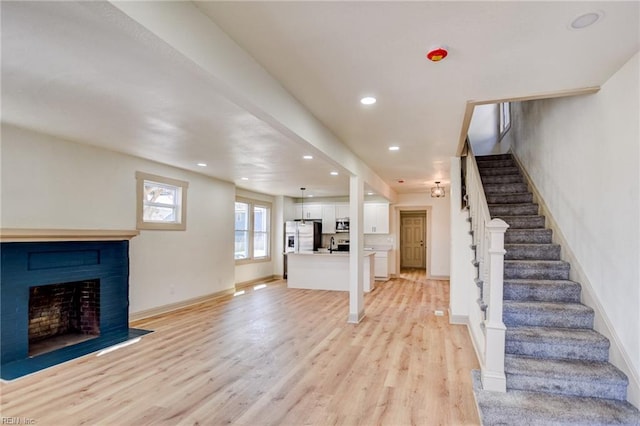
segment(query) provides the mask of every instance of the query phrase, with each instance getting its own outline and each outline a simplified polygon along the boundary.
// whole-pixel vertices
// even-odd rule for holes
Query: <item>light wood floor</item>
[[[448,281],[430,281],[419,271],[405,271],[399,278],[380,285],[365,298],[367,316],[359,325],[347,324],[348,298],[347,293],[289,289],[280,281],[241,296],[223,298],[136,323],[136,327],[156,330],[138,343],[100,357],[90,355],[1,386],[1,416],[33,419],[39,425],[368,425],[456,425],[479,424],[471,387],[470,370],[479,368],[466,328],[447,324]],[[435,309],[445,310],[445,317],[434,316]]]

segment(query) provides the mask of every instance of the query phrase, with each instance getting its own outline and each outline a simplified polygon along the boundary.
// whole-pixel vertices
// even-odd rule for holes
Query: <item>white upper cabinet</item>
[[[305,203],[305,204],[299,203],[301,204],[296,204],[295,215],[294,219],[322,219],[322,204],[309,204]]]
[[[336,206],[333,204],[322,204],[322,234],[331,234],[335,233],[336,219]]]
[[[335,206],[335,215],[336,219],[350,218],[350,213],[349,204],[347,203],[336,203]]]
[[[389,234],[389,204],[385,203],[365,203],[363,207],[363,216],[364,214],[363,226],[365,234]]]

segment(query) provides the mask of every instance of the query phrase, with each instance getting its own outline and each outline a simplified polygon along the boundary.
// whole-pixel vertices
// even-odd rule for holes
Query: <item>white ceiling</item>
[[[175,43],[152,26],[151,18],[137,19],[122,6],[105,2],[2,2],[2,121],[27,128],[169,164],[226,180],[248,189],[266,193],[299,196],[302,185],[310,195],[332,196],[349,194],[348,175],[357,156],[396,192],[426,191],[436,180],[449,181],[449,157],[456,154],[466,102],[518,97],[601,85],[640,48],[639,2],[196,2],[197,10],[191,4],[143,3],[148,12],[174,6],[205,16],[197,24],[221,28],[249,55],[285,90],[306,109],[307,121],[319,121],[345,150],[300,135],[286,119],[275,117],[269,107],[231,94],[242,94],[241,82],[214,75],[206,64],[195,60],[187,42]],[[192,44],[209,42],[196,23],[174,13],[176,29],[188,35]],[[574,17],[597,9],[605,18],[593,26],[579,31],[567,28]],[[451,54],[443,62],[433,64],[424,58],[430,47],[446,43]],[[378,103],[365,108],[357,101],[366,94],[378,97]],[[391,153],[386,148],[398,144],[400,151]],[[302,160],[304,154],[313,154],[314,160]],[[219,61],[232,61],[228,56],[218,56]],[[206,161],[206,169],[195,165]]]

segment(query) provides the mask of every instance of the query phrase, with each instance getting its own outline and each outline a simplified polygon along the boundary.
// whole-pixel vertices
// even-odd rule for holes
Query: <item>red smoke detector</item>
[[[438,62],[447,57],[448,53],[447,48],[443,46],[441,47],[433,48],[427,53],[426,57],[433,62]]]

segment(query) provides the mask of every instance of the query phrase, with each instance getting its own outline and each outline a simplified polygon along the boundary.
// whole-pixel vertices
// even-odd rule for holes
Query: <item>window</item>
[[[499,140],[501,140],[503,136],[507,133],[510,128],[511,123],[510,114],[510,103],[508,102],[499,104]]]
[[[186,230],[186,204],[188,183],[186,182],[140,172],[136,172],[137,186],[137,229],[154,230]]]
[[[235,249],[234,256],[237,261],[266,260],[270,260],[270,238],[271,224],[270,215],[271,207],[269,203],[252,200],[238,199],[235,203]]]

